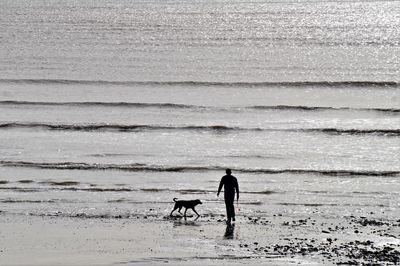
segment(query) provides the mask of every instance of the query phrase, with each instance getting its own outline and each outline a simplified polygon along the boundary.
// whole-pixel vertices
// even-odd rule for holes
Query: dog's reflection
[[[181,217],[177,216],[179,217],[173,217],[175,218],[173,222],[173,226],[175,227],[180,226],[200,226],[200,224],[195,222],[197,221],[199,217],[194,218],[196,219],[191,220],[187,220],[186,217]]]
[[[224,239],[234,239],[234,234],[235,224],[229,224],[231,223],[227,224],[224,236]]]

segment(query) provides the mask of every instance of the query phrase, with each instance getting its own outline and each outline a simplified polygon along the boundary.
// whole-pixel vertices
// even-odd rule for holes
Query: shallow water
[[[242,193],[239,215],[266,215],[281,212],[288,216],[327,215],[334,218],[356,213],[391,218],[399,217],[400,135],[400,93],[399,6],[397,1],[276,1],[272,2],[220,1],[179,2],[175,1],[68,1],[54,2],[21,0],[0,2],[0,191],[0,207],[5,212],[50,216],[109,218],[154,216],[158,219],[169,214],[174,197],[204,200],[199,212],[204,215],[224,214],[224,204],[216,195],[217,186],[225,168],[230,167],[238,178]]]

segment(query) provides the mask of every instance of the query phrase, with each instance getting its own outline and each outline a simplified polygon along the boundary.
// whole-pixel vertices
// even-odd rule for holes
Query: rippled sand
[[[394,265],[399,262],[400,248],[400,220],[391,220],[379,219],[373,214],[368,217],[347,216],[340,220],[331,218],[316,208],[314,217],[293,220],[281,213],[259,216],[239,215],[237,223],[232,226],[227,226],[222,215],[206,215],[198,219],[164,216],[151,208],[149,216],[123,217],[65,217],[60,213],[50,216],[16,215],[0,212],[0,255],[0,265],[131,265],[154,264],[208,265],[235,264],[270,265],[285,265],[296,264],[319,265],[346,264],[367,262]]]

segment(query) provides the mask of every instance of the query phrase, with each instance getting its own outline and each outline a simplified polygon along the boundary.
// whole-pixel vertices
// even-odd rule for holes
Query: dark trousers
[[[225,195],[225,202],[227,215],[227,219],[228,221],[235,220],[235,216],[234,201],[234,194],[233,196],[229,195]]]

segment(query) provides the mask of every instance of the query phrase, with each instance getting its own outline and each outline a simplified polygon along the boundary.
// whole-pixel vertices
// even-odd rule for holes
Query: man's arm
[[[237,181],[236,179],[235,190],[236,188],[237,198],[237,202],[239,199],[239,186]]]
[[[217,195],[218,197],[219,195],[224,183],[223,180],[225,178],[221,178],[221,179],[218,190]]]

